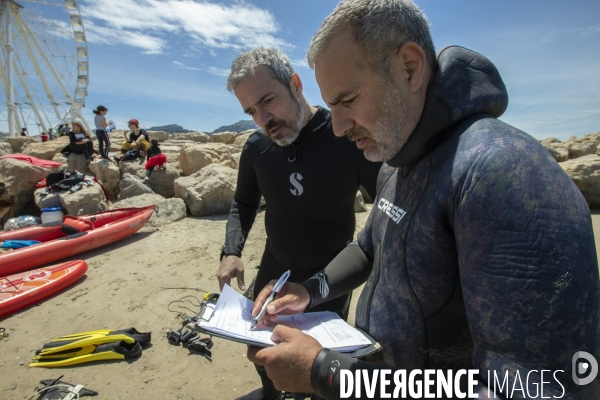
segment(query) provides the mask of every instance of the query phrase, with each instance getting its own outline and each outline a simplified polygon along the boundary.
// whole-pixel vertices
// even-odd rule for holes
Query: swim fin
[[[131,358],[140,357],[143,348],[149,344],[151,339],[151,333],[140,333],[134,328],[119,330],[100,330],[78,333],[59,337],[43,345],[42,349],[37,350],[30,366],[65,366],[93,361]]]
[[[76,349],[70,349],[63,352],[47,354],[48,355],[36,355],[33,362],[28,365],[31,367],[64,367],[89,362],[104,360],[120,360],[136,358],[142,356],[142,347],[139,342],[129,343],[122,341],[112,343],[97,345],[91,345]]]

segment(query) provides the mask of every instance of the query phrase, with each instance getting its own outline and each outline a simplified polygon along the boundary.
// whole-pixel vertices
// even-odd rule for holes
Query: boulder
[[[250,129],[243,131],[239,132],[236,134],[236,138],[241,136],[248,135],[256,131],[256,128],[252,129]]]
[[[166,168],[160,169],[155,168],[151,174],[147,183],[148,186],[156,193],[166,198],[171,198],[175,196],[174,187],[174,183],[181,175],[180,170],[175,167],[175,165],[167,163]]]
[[[184,200],[191,215],[196,216],[203,216],[228,214],[236,187],[237,175],[237,171],[219,164],[210,164],[201,170],[190,176],[177,178],[174,185],[175,196]]]
[[[249,137],[254,131],[250,131],[252,132],[246,134],[240,135],[236,137],[233,143],[235,145],[241,145],[243,146]]]
[[[236,138],[236,133],[234,132],[221,132],[219,133],[214,133],[210,135],[211,142],[216,143],[232,144]]]
[[[232,154],[232,156],[236,162],[237,166],[236,165],[236,169],[239,169],[239,167],[241,156],[241,152],[237,152],[237,153]]]
[[[167,157],[167,162],[172,164],[177,168],[179,168],[179,166],[180,146],[170,145],[166,145],[160,144],[161,153],[166,155]]]
[[[123,177],[126,174],[131,174],[136,176],[142,180],[145,176],[145,165],[146,161],[145,158],[138,158],[138,159],[127,161],[123,161],[119,162],[119,168],[121,169]]]
[[[597,149],[597,145],[593,142],[581,141],[576,142],[565,142],[567,148],[569,152],[570,159],[574,159],[582,157],[588,155],[592,154],[596,154]]]
[[[186,206],[184,201],[179,198],[173,198],[167,199],[157,194],[144,194],[119,201],[113,204],[111,208],[136,207],[142,207],[152,205],[154,204],[158,206],[148,223],[148,226],[153,227],[163,226],[182,219],[186,217]]]
[[[15,153],[20,153],[23,149],[28,143],[37,143],[38,141],[37,139],[30,137],[17,136],[15,137],[6,137],[4,140],[10,144],[12,148],[12,152]]]
[[[207,143],[205,144],[200,144],[183,146],[180,151],[179,163],[182,171],[185,176],[191,175],[210,164],[220,164],[232,168],[237,168],[237,164],[235,160],[231,155],[227,146],[219,143]]]
[[[77,216],[97,213],[108,209],[106,198],[101,186],[97,184],[89,186],[84,186],[76,192],[64,191],[43,195],[45,188],[35,190],[35,203],[40,209],[50,207],[62,207],[67,214]]]
[[[568,160],[569,158],[569,152],[566,148],[560,147],[546,147],[546,148],[557,162],[563,162]]]
[[[125,139],[124,140],[123,130],[114,130],[109,133],[109,138],[111,142],[115,141],[120,143],[124,141]]]
[[[8,154],[12,154],[14,153],[11,145],[7,142],[0,142],[0,157]]]
[[[35,186],[37,182],[45,178],[48,174],[56,169],[45,168],[33,165],[23,161],[9,158],[0,160],[0,182],[5,183],[9,190],[16,195],[19,205],[16,215],[20,213],[28,203],[34,199]]]
[[[55,155],[59,153],[65,147],[69,144],[69,138],[65,136],[58,139],[45,142],[37,143],[32,142],[27,144],[22,151],[22,153],[33,156],[40,159],[48,160],[52,160]]]
[[[94,160],[89,166],[89,168],[96,177],[102,184],[105,187],[111,198],[116,198],[119,193],[119,188],[121,177],[121,169],[110,160]]]
[[[163,131],[147,131],[150,140],[155,139],[157,139],[159,142],[163,142],[169,139],[170,137],[168,133]]]
[[[600,208],[600,155],[593,154],[566,161],[559,164],[566,172],[583,194],[588,204],[592,208]]]
[[[138,178],[136,175],[128,173],[124,173],[122,179],[120,183],[120,191],[118,197],[118,201],[144,194],[155,194],[155,192],[142,182],[142,179]]]
[[[211,141],[210,136],[202,132],[191,132],[187,133],[178,133],[171,135],[170,139],[176,141],[181,140],[192,141],[198,143],[207,143]]]
[[[172,140],[172,139],[162,143],[161,148],[165,145],[170,146],[182,147],[185,145],[192,144],[196,144],[196,142],[189,140]]]
[[[359,189],[356,194],[355,198],[354,209],[355,213],[360,213],[365,212],[367,211],[363,197],[361,192]]]
[[[93,175],[91,170],[90,170],[84,155],[80,154],[70,153],[67,158],[66,169],[69,171],[77,171],[85,175]]]
[[[58,162],[62,164],[62,166],[57,169],[67,169],[67,158],[61,153],[57,153],[52,159],[52,161]]]

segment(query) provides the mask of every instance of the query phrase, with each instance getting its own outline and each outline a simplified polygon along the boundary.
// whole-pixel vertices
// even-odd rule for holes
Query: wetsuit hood
[[[459,46],[451,46],[439,51],[437,59],[437,70],[434,77],[428,85],[425,104],[421,118],[414,131],[403,147],[387,164],[393,167],[402,167],[411,165],[420,159],[430,151],[438,144],[444,130],[461,119],[477,113],[484,113],[497,118],[503,114],[508,105],[508,94],[505,86],[495,65],[483,55]]]

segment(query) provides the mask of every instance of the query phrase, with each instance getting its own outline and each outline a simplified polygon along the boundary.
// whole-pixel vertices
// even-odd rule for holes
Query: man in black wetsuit
[[[217,275],[221,288],[235,278],[240,289],[245,291],[244,268],[241,257],[245,241],[254,222],[262,194],[267,204],[265,219],[267,241],[255,283],[256,288],[261,289],[270,281],[278,278],[287,270],[291,270],[290,282],[302,282],[323,269],[352,240],[355,227],[354,201],[361,184],[373,198],[380,163],[368,162],[362,153],[346,138],[336,138],[331,127],[330,112],[324,108],[311,106],[302,94],[302,83],[286,55],[274,48],[258,48],[239,55],[233,62],[227,85],[235,94],[245,112],[262,128],[254,132],[248,139],[241,154],[237,186],[227,225],[226,239],[222,252],[222,259]],[[260,369],[263,388],[242,398],[279,399],[280,393]],[[346,319],[351,295],[346,294],[321,305],[316,309],[334,311]]]
[[[356,325],[369,333],[383,346],[380,352],[360,361],[320,346],[313,338],[285,326],[275,326],[273,339],[282,343],[267,349],[249,348],[248,359],[264,366],[278,389],[301,392],[312,391],[327,399],[341,398],[341,377],[361,371],[372,379],[353,382],[363,390],[351,392],[351,398],[367,398],[366,383],[374,384],[374,398],[380,398],[383,386],[373,373],[387,367],[399,380],[404,372],[404,395],[408,387],[422,396],[408,394],[409,398],[441,398],[465,398],[464,380],[453,381],[450,390],[424,379],[424,369],[456,372],[477,369],[473,398],[535,398],[600,399],[600,379],[593,379],[600,359],[599,337],[600,291],[597,259],[589,209],[580,191],[539,142],[525,133],[497,119],[507,107],[508,95],[496,67],[484,56],[461,47],[448,47],[435,56],[426,16],[409,0],[342,0],[320,28],[309,46],[308,62],[314,68],[324,101],[331,107],[334,133],[350,137],[369,159],[386,161],[379,174],[375,204],[359,239],[341,252],[317,278],[298,284],[285,284],[285,295],[271,303],[274,312],[306,310],[349,291],[367,280],[356,310]],[[260,292],[253,311],[256,315],[272,285]],[[388,375],[387,395],[400,388]],[[417,379],[416,385],[406,381],[409,374]],[[272,325],[276,318],[266,317]]]

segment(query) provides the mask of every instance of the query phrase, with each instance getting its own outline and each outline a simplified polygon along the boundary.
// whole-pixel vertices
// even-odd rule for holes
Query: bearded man
[[[234,92],[243,109],[261,129],[250,135],[242,150],[236,190],[228,219],[226,238],[217,275],[221,290],[234,277],[240,289],[245,291],[244,268],[241,256],[245,241],[254,222],[262,195],[266,201],[265,222],[267,239],[254,286],[262,289],[269,281],[279,278],[286,270],[291,270],[290,282],[302,282],[320,271],[352,240],[355,228],[354,201],[360,185],[374,198],[377,175],[381,164],[367,161],[362,153],[346,138],[336,138],[331,127],[330,112],[324,108],[311,106],[302,94],[302,83],[286,55],[274,48],[261,47],[241,54],[233,61],[227,84],[228,89]],[[247,395],[242,399],[278,399],[282,393],[275,389],[262,368],[258,369],[264,387]],[[343,317],[347,317],[351,294],[347,294],[321,305],[316,309],[336,312]],[[254,301],[254,293],[248,294]]]
[[[497,68],[481,54],[456,46],[445,48],[436,57],[426,17],[411,0],[343,0],[327,18],[313,38],[307,54],[326,104],[331,108],[334,133],[351,138],[370,160],[384,161],[378,180],[376,204],[357,242],[343,250],[319,276],[300,285],[288,282],[267,309],[270,314],[304,311],[349,292],[367,280],[356,309],[356,325],[381,343],[381,351],[361,361],[322,347],[317,341],[297,330],[280,325],[274,328],[273,340],[281,344],[265,349],[249,348],[248,359],[264,366],[278,389],[302,392],[312,391],[325,398],[391,398],[392,392],[405,398],[553,398],[585,399],[600,398],[600,382],[598,378],[600,293],[597,261],[590,212],[583,195],[544,147],[531,136],[497,119],[508,106],[508,95]],[[253,314],[257,314],[272,287],[271,283],[257,297]],[[347,378],[343,397],[341,376],[354,378],[352,390]],[[476,374],[468,381],[461,379],[472,368]],[[456,377],[448,387],[446,371]],[[266,318],[273,324],[275,315]],[[326,283],[328,291],[319,290]]]

